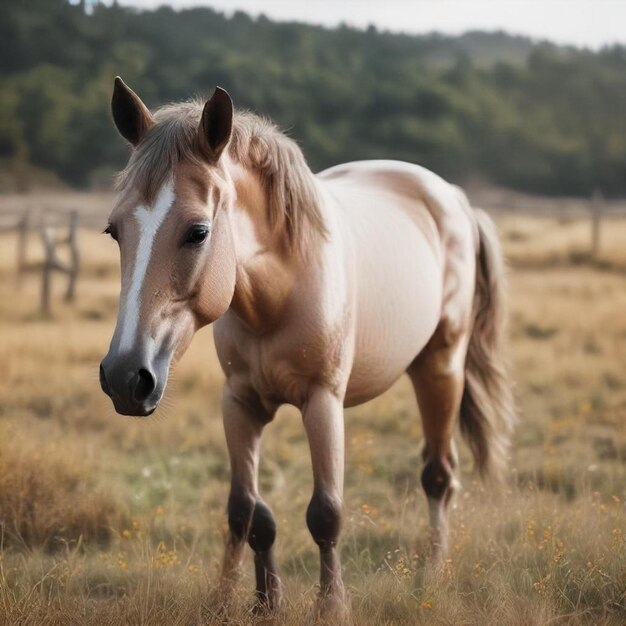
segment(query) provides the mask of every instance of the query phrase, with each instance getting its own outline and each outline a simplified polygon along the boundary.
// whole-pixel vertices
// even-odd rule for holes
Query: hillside
[[[502,33],[467,33],[456,38],[439,35],[412,36],[341,27],[333,29],[294,23],[279,23],[237,12],[229,18],[207,7],[178,11],[163,7],[151,12],[98,4],[90,14],[64,0],[34,0],[24,3],[0,1],[0,160],[26,162],[51,171],[71,185],[106,184],[125,160],[126,149],[112,127],[108,109],[113,76],[120,73],[151,106],[210,92],[217,83],[227,88],[238,105],[270,116],[300,142],[314,170],[343,161],[368,158],[396,158],[420,163],[460,183],[478,180],[535,193],[586,196],[598,187],[607,195],[626,195],[626,46],[594,51],[556,46]]]

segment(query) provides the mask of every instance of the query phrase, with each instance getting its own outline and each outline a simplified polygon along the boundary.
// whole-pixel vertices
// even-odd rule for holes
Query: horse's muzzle
[[[110,397],[113,402],[116,412],[123,415],[144,417],[152,414],[157,407],[163,391],[163,385],[159,381],[154,369],[147,364],[137,364],[122,358],[112,359],[109,353],[102,362],[100,366],[100,383],[103,391]]]

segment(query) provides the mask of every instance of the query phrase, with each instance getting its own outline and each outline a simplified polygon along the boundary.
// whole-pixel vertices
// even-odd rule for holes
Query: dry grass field
[[[403,380],[380,399],[346,413],[347,460],[345,518],[342,547],[344,569],[357,626],[436,624],[625,624],[626,615],[626,222],[614,221],[604,229],[603,258],[593,264],[587,261],[588,223],[504,216],[498,218],[512,267],[510,279],[512,352],[520,417],[514,440],[508,485],[497,497],[473,477],[468,452],[462,445],[462,488],[451,516],[451,553],[440,572],[426,577],[423,572],[427,520],[425,500],[419,487],[420,421],[409,384]],[[267,624],[249,615],[253,585],[251,559],[230,615],[219,614],[216,587],[226,525],[225,509],[229,471],[219,407],[221,379],[209,328],[200,333],[174,374],[164,405],[151,419],[137,420],[117,416],[99,387],[96,369],[111,336],[119,293],[116,243],[90,229],[80,233],[83,267],[75,305],[55,299],[53,320],[38,315],[38,283],[34,275],[17,291],[14,271],[15,237],[0,234],[0,622],[8,624]],[[303,519],[312,488],[308,450],[298,413],[284,408],[266,431],[261,469],[261,488],[279,523],[278,554],[287,588],[287,606],[271,624],[301,625],[316,594],[317,552]]]

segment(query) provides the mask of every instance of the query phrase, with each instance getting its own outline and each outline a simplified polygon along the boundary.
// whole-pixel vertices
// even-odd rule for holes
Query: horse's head
[[[112,100],[113,117],[120,134],[134,147],[129,162],[120,179],[120,194],[106,230],[118,242],[121,259],[121,292],[117,323],[108,353],[100,365],[101,388],[111,397],[118,414],[147,416],[155,410],[164,392],[171,363],[185,351],[196,329],[213,321],[226,311],[232,300],[235,281],[235,260],[229,215],[233,197],[233,185],[225,165],[225,149],[231,137],[233,113],[232,101],[225,91],[218,88],[198,116],[198,107],[189,106],[187,120],[184,109],[175,115],[166,108],[153,116],[135,93],[117,77]]]

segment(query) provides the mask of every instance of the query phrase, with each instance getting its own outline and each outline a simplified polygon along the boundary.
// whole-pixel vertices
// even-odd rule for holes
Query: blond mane
[[[302,241],[308,229],[324,235],[326,231],[320,208],[314,178],[301,150],[295,141],[288,137],[270,120],[245,111],[238,111],[234,114],[232,135],[228,150],[232,159],[258,175],[266,192],[270,223],[274,227],[284,229],[292,243]],[[126,167],[117,177],[117,189],[123,189],[132,186],[138,189],[148,203],[152,202],[177,163],[185,161],[200,163],[201,158],[196,148],[196,135],[203,107],[203,101],[195,100],[161,107],[154,114],[155,124],[132,154]]]

